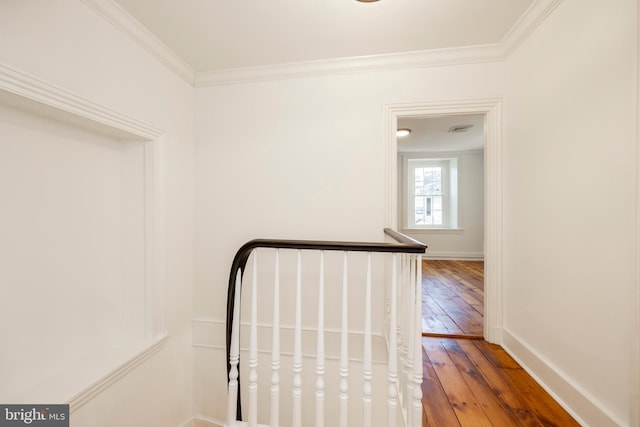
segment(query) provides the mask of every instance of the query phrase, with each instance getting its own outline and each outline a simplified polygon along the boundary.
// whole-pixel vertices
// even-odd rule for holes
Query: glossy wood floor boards
[[[579,426],[580,425],[499,346],[490,344],[484,341],[435,338],[423,338],[423,426],[428,427],[530,426],[561,427]]]
[[[483,337],[484,307],[484,261],[423,260],[423,332],[440,335],[449,334],[461,336],[465,335]]]
[[[489,344],[482,340],[484,315],[484,263],[476,261],[423,260],[423,333],[431,336],[423,339],[423,426],[430,427],[531,426],[560,427],[580,425],[525,371],[501,346]],[[468,339],[454,339],[462,336]]]

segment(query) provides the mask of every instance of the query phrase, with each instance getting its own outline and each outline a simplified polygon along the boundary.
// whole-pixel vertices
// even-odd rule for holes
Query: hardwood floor
[[[423,338],[423,427],[533,426],[558,427],[580,426],[524,369],[499,346],[476,340],[433,338]]]
[[[424,260],[423,265],[423,332],[437,335],[444,334],[467,335],[483,337],[484,307],[484,261]]]
[[[535,426],[560,427],[580,426],[502,347],[482,341],[484,309],[484,262],[425,260],[423,264],[423,335],[428,336],[423,338],[423,427]],[[475,339],[437,338],[440,334],[463,336]]]

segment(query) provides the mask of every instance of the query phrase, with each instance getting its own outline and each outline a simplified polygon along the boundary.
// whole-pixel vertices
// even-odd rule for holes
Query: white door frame
[[[502,98],[482,98],[388,104],[384,109],[385,123],[384,136],[386,144],[385,186],[386,209],[385,222],[387,227],[396,229],[398,224],[397,139],[396,135],[398,118],[407,117],[430,117],[447,115],[484,114],[485,147],[484,162],[485,188],[485,299],[484,336],[487,341],[498,344],[502,343],[504,297],[502,280],[503,276],[503,232],[502,228],[503,166],[502,133],[503,126],[502,113]]]

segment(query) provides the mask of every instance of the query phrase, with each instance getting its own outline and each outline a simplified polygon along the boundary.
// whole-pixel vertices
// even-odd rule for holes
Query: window
[[[457,228],[457,159],[453,158],[418,159],[408,158],[405,163],[406,179],[406,191],[405,195],[406,205],[406,228]]]

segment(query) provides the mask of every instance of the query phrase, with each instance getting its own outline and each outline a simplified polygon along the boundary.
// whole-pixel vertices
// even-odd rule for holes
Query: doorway
[[[456,100],[399,104],[389,104],[385,108],[386,165],[385,169],[386,183],[386,227],[397,228],[402,211],[398,199],[399,178],[398,145],[397,131],[399,121],[404,118],[431,118],[447,116],[478,115],[483,117],[485,146],[484,153],[484,240],[483,248],[484,256],[484,292],[483,301],[484,309],[483,330],[485,340],[494,343],[501,343],[502,335],[502,233],[501,229],[502,213],[502,143],[501,139],[502,117],[502,100],[498,98],[490,99]]]
[[[423,336],[483,337],[484,302],[484,137],[484,115],[467,114],[426,117],[399,117],[398,122],[398,201],[399,211],[397,229],[412,238],[427,244],[429,248],[423,264]]]

